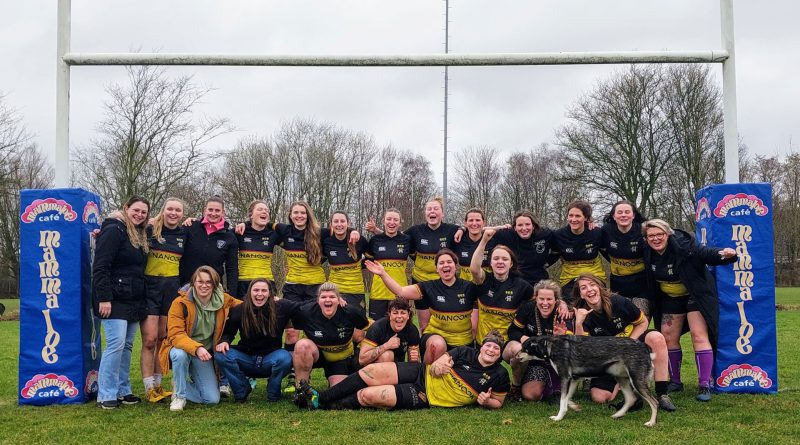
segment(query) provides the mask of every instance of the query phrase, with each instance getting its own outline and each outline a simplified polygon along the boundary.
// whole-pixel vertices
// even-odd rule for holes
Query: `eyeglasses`
[[[649,240],[655,240],[664,239],[667,235],[668,234],[661,232],[663,233],[654,234],[650,234],[645,237]]]

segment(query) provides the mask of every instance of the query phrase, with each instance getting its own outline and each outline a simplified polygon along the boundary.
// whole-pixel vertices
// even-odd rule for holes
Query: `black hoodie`
[[[145,302],[144,272],[146,261],[146,253],[141,249],[135,248],[131,243],[127,233],[125,223],[115,218],[108,218],[103,222],[100,233],[97,235],[94,255],[92,285],[94,309],[98,311],[98,302],[112,302],[110,319],[122,319],[130,321],[139,321],[144,314]]]
[[[221,277],[225,277],[227,292],[232,295],[236,295],[238,280],[238,244],[236,236],[226,220],[224,228],[209,235],[200,219],[196,221],[187,229],[187,239],[179,266],[181,283],[188,283],[193,273],[201,266],[207,265],[213,267]]]

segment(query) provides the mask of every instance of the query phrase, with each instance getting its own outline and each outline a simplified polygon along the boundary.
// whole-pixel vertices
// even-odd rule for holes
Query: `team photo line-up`
[[[669,393],[682,391],[680,334],[690,331],[698,373],[697,401],[709,401],[719,312],[715,281],[706,266],[735,263],[736,250],[700,246],[691,235],[659,219],[646,220],[629,201],[616,202],[600,227],[593,222],[591,205],[578,199],[566,207],[566,225],[556,231],[540,226],[531,211],[519,211],[509,225],[488,227],[481,209],[469,209],[461,226],[443,222],[443,202],[436,197],[425,205],[426,222],[401,231],[402,217],[396,209],[385,210],[381,224],[367,223],[368,240],[355,230],[344,212],[334,212],[323,228],[306,202],[291,203],[287,223],[272,223],[266,201],[256,200],[249,205],[247,222],[233,226],[226,221],[223,199],[208,198],[201,219],[187,218],[183,200],[169,197],[153,218],[147,199],[135,196],[104,220],[95,242],[92,284],[93,304],[106,338],[98,373],[97,405],[105,410],[142,401],[131,389],[130,372],[134,337],[141,330],[142,345],[140,363],[147,401],[158,402],[171,396],[170,410],[182,411],[187,403],[217,404],[222,396],[244,403],[260,378],[267,378],[266,399],[273,402],[290,392],[299,408],[323,409],[455,407],[474,404],[499,409],[506,400],[556,400],[561,391],[560,380],[550,361],[519,359],[530,337],[569,335],[630,337],[645,343],[651,352],[658,409],[675,411]],[[620,389],[613,377],[591,378],[588,386],[592,401],[610,404]],[[285,283],[278,299],[271,263],[275,246],[284,249],[286,261]],[[323,368],[329,387],[320,391],[308,383],[312,368]],[[551,280],[546,269],[560,260],[560,275]],[[162,387],[162,376],[172,370],[171,392]],[[601,256],[610,263],[610,276],[606,275]],[[410,260],[414,261],[411,277],[406,276]],[[418,327],[411,320],[416,312]]]

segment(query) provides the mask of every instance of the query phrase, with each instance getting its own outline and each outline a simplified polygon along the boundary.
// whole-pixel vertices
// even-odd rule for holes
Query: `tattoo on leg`
[[[673,318],[674,318],[673,314],[663,314],[662,317],[662,324],[664,324],[668,326],[672,326]]]
[[[388,400],[388,391],[387,389],[383,389],[380,394],[380,397],[381,401],[385,401]]]
[[[376,378],[369,372],[368,367],[366,367],[362,369],[363,374],[367,377],[374,380]]]

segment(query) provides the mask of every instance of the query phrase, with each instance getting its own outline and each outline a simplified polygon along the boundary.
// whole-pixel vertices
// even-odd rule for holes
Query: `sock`
[[[145,390],[149,390],[154,388],[155,384],[155,380],[153,376],[149,376],[151,377],[144,377],[143,380],[145,388]]]
[[[677,384],[681,382],[681,373],[682,351],[681,349],[669,349],[668,352],[669,367],[670,381]]]
[[[162,374],[154,374],[153,376],[154,382],[154,386],[159,387],[161,386],[162,382]]]
[[[357,372],[350,375],[337,384],[324,391],[320,392],[319,399],[320,404],[324,404],[336,400],[344,398],[350,395],[355,395],[359,390],[367,387],[368,386],[361,377],[358,372]]]
[[[710,387],[710,382],[713,363],[713,351],[709,348],[708,350],[695,351],[695,356],[698,372],[698,381],[700,387]]]
[[[655,387],[656,395],[659,396],[666,394],[667,394],[667,389],[669,382],[670,381],[656,381],[655,383]]]
[[[360,402],[359,404],[357,393],[353,393],[326,406],[326,408],[331,409],[346,410],[344,409],[354,410],[361,408]]]

